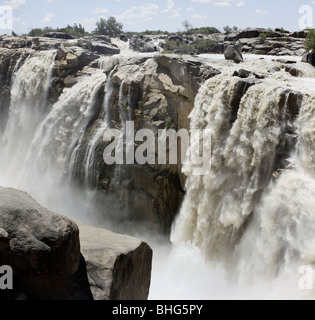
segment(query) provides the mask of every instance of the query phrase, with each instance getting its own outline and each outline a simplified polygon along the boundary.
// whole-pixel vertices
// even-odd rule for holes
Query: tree
[[[223,28],[224,31],[226,35],[230,34],[234,31],[233,30],[230,26],[227,26]]]
[[[220,33],[220,30],[216,29],[218,28],[213,27],[202,27],[198,28],[191,29],[192,33],[197,34],[211,34]]]
[[[96,27],[95,34],[102,35],[106,35],[112,37],[116,37],[120,35],[122,33],[123,29],[123,24],[117,22],[116,18],[115,17],[111,17],[106,20],[106,19],[101,18],[99,22],[96,23],[97,29]]]
[[[224,31],[226,35],[230,34],[234,32],[238,32],[239,30],[240,29],[236,26],[233,27],[227,26],[223,28]]]
[[[73,26],[67,25],[67,27],[59,29],[58,30],[58,31],[67,33],[73,35],[71,36],[79,37],[83,37],[88,33],[84,30],[86,29],[80,24],[76,24],[76,22]]]
[[[184,31],[188,34],[190,34],[190,32],[193,27],[189,22],[188,20],[184,20],[182,23],[183,27],[184,27]]]
[[[34,37],[38,37],[43,36],[43,29],[39,28],[35,28],[31,30],[28,34],[28,36]]]

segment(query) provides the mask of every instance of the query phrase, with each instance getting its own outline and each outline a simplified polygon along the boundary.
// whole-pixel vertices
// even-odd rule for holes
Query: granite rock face
[[[77,224],[65,217],[53,213],[39,205],[36,201],[27,194],[21,191],[5,188],[0,188],[0,265],[9,265],[13,270],[13,290],[0,290],[0,300],[143,300],[147,300],[149,292],[151,275],[152,250],[146,243],[134,238],[115,234],[106,230],[83,225],[79,228]]]
[[[79,224],[82,254],[85,258],[87,267],[87,272],[94,300],[145,300],[148,298],[151,279],[152,257],[152,250],[147,244],[135,238],[123,235],[119,235],[109,231]]]
[[[108,90],[110,95],[105,98],[109,101],[107,111],[110,115],[111,127],[123,130],[123,119],[129,118],[134,124],[134,130],[148,129],[157,134],[155,146],[158,146],[158,130],[171,128],[175,130],[185,129],[189,130],[190,124],[189,116],[194,106],[195,97],[201,84],[208,79],[221,73],[220,71],[191,57],[167,56],[158,54],[154,57],[146,57],[127,59],[108,69],[104,69],[110,80],[111,86]],[[141,165],[137,163],[131,165],[109,166],[104,163],[103,154],[107,144],[100,139],[95,148],[94,166],[90,173],[93,182],[92,186],[103,190],[108,194],[119,194],[123,198],[121,202],[126,204],[129,219],[148,223],[153,226],[156,231],[169,234],[172,222],[180,207],[184,195],[185,177],[181,169],[181,160],[174,164],[159,164],[157,160],[152,164]],[[84,174],[82,165],[91,136],[99,128],[92,126],[83,139],[77,155],[77,164],[73,172],[78,180],[84,182]],[[119,176],[115,176],[115,172],[119,172]],[[136,142],[135,148],[139,147]]]
[[[81,296],[83,292],[76,292],[71,282],[71,278],[74,277],[79,268],[81,258],[80,253],[79,230],[75,223],[64,217],[53,213],[42,207],[26,193],[12,189],[0,188],[0,227],[2,231],[0,241],[0,265],[8,265],[12,267],[14,274],[14,280],[15,286],[19,287],[28,299],[64,299]]]
[[[227,60],[231,60],[237,63],[243,62],[243,57],[241,51],[239,47],[235,45],[230,45],[225,49],[224,53],[226,61]]]

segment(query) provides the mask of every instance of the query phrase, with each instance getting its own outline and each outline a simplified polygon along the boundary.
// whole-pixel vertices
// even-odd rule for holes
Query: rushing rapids
[[[315,100],[315,72],[313,67],[297,63],[301,77],[295,78],[283,70],[272,72],[267,71],[279,66],[280,62],[254,59],[246,59],[242,66],[259,75],[260,80],[253,77],[242,79],[231,76],[239,67],[233,63],[211,59],[206,62],[223,72],[206,81],[200,89],[190,116],[190,129],[210,130],[211,134],[205,137],[207,146],[211,147],[210,170],[203,175],[192,175],[194,167],[191,163],[183,166],[183,173],[187,176],[185,197],[181,209],[173,226],[172,239],[173,247],[169,255],[157,245],[152,283],[151,298],[202,298],[216,298],[211,287],[221,286],[220,297],[236,298],[246,296],[242,291],[231,284],[240,279],[254,287],[259,283],[262,287],[271,280],[278,284],[277,298],[287,297],[287,286],[284,290],[282,279],[291,285],[290,292],[295,297],[303,296],[304,291],[299,290],[299,268],[304,265],[314,267],[315,251],[315,204],[314,195],[315,179],[314,138]],[[111,126],[114,102],[119,105],[119,116],[122,123],[133,118],[130,106],[134,103],[132,81],[136,82],[143,69],[137,67],[134,76],[121,82],[120,89],[113,81],[116,66],[131,58],[122,56],[101,59],[97,68],[85,69],[71,88],[65,88],[56,102],[49,102],[56,51],[29,53],[23,62],[17,61],[12,79],[10,108],[5,123],[1,129],[0,184],[25,190],[50,209],[70,215],[75,219],[98,224],[107,215],[106,224],[122,207],[120,185],[127,175],[128,167],[116,166],[114,170],[112,183],[116,187],[117,195],[95,194],[101,168],[99,157],[104,132]],[[248,295],[270,297],[268,289],[263,293],[248,289]],[[195,279],[178,287],[178,282],[190,277]],[[275,181],[272,174],[281,169],[281,174]],[[73,182],[74,176],[82,186],[79,190]],[[121,218],[128,220],[128,215],[121,212]],[[174,295],[165,296],[165,288]],[[287,161],[292,164],[290,168],[286,165]],[[188,264],[182,270],[183,263]]]

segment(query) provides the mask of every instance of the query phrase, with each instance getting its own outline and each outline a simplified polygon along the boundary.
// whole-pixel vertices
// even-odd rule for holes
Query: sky
[[[221,30],[226,26],[236,26],[243,30],[248,27],[283,28],[290,31],[296,31],[301,29],[300,21],[305,19],[305,6],[307,6],[307,20],[311,27],[315,16],[315,1],[308,0],[219,0],[99,0],[7,0],[0,0],[0,33],[5,33],[3,22],[7,13],[3,8],[12,8],[12,27],[8,29],[19,34],[27,33],[33,28],[49,26],[54,27],[64,27],[69,24],[80,23],[90,32],[94,30],[96,22],[101,18],[106,18],[113,16],[124,25],[124,31],[164,30],[174,32],[183,30],[182,22],[187,19],[193,27],[214,26]]]

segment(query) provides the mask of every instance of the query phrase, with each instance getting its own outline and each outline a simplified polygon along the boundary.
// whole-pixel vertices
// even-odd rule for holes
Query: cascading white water
[[[95,152],[96,148],[101,140],[103,139],[104,133],[106,129],[110,128],[111,116],[111,110],[110,110],[113,97],[115,93],[115,89],[114,85],[112,81],[112,71],[107,79],[105,89],[105,96],[103,104],[103,108],[101,117],[99,125],[93,137],[88,144],[87,149],[84,160],[84,166],[85,180],[87,185],[89,185],[91,173],[96,171],[92,169],[95,163]],[[105,66],[101,63],[100,67],[101,69]]]
[[[196,105],[191,115],[192,122],[191,126],[195,129],[211,129],[213,133],[212,137],[206,137],[206,144],[212,146],[211,169],[211,173],[203,177],[191,177],[187,183],[188,193],[183,206],[183,212],[178,223],[186,230],[175,234],[176,241],[192,239],[194,243],[202,247],[205,254],[210,255],[211,248],[219,253],[235,245],[235,234],[243,225],[254,209],[256,193],[264,187],[262,178],[268,175],[272,169],[276,149],[285,119],[280,115],[287,110],[279,110],[278,105],[283,89],[276,84],[272,85],[258,84],[250,88],[241,103],[237,119],[232,128],[230,128],[230,122],[232,111],[231,100],[236,89],[237,80],[224,77],[213,78],[199,94],[196,100]],[[189,175],[192,168],[190,163],[184,170]],[[185,238],[181,240],[181,233]]]
[[[50,168],[55,168],[56,174],[63,176],[70,171],[74,164],[75,156],[75,149],[81,142],[86,129],[93,116],[98,116],[93,107],[100,89],[104,84],[106,80],[106,76],[100,71],[96,71],[91,75],[84,75],[79,79],[78,83],[70,89],[65,89],[59,99],[55,104],[50,113],[43,122],[36,134],[33,143],[33,153],[37,154],[36,163],[36,167],[44,171]]]
[[[49,113],[47,99],[50,87],[56,52],[54,51],[36,53],[30,55],[24,63],[22,67],[18,68],[22,59],[18,60],[13,77],[11,92],[11,100],[9,113],[9,117],[0,142],[1,148],[0,168],[2,168],[1,173],[1,185],[9,185],[12,183],[16,183],[20,180],[23,169],[23,164],[27,156],[36,130],[45,115],[48,111]]]
[[[240,258],[238,268],[241,278],[257,278],[257,275],[263,274],[267,277],[271,278],[279,275],[288,274],[298,279],[298,270],[303,266],[308,266],[314,269],[315,263],[315,191],[315,167],[313,150],[315,145],[314,128],[315,96],[315,91],[305,94],[300,112],[296,123],[299,139],[297,150],[292,155],[296,163],[296,170],[285,172],[276,183],[272,183],[266,191],[250,226],[236,251],[236,255]],[[308,292],[310,297],[314,298],[314,292]]]
[[[83,74],[72,88],[64,89],[58,101],[50,106],[47,100],[52,80],[52,71],[54,67],[56,51],[49,51],[31,54],[21,67],[17,66],[12,81],[10,112],[7,123],[1,143],[2,150],[0,160],[1,175],[0,184],[24,190],[28,192],[42,204],[53,210],[77,219],[85,219],[85,212],[89,210],[84,192],[78,191],[71,183],[71,173],[73,169],[77,151],[87,127],[93,119],[98,116],[99,110],[95,109],[95,104],[101,89],[106,83],[106,75],[100,70],[94,70],[90,73]]]
[[[262,286],[270,281],[284,280],[278,286],[278,296],[266,291],[264,298],[303,297],[305,292],[299,290],[299,268],[304,265],[314,266],[315,258],[315,211],[314,192],[315,182],[314,151],[315,143],[314,130],[315,94],[314,90],[309,90],[309,86],[297,85],[298,80],[277,76],[277,81],[268,79],[249,88],[240,103],[236,121],[231,125],[231,103],[237,80],[223,75],[210,80],[202,87],[196,99],[195,108],[191,114],[191,129],[211,129],[212,136],[206,137],[207,143],[212,145],[211,171],[203,176],[190,176],[194,169],[192,163],[183,168],[188,176],[186,197],[172,234],[172,240],[176,247],[185,243],[191,243],[200,249],[206,259],[216,263],[223,262],[225,271],[229,279],[254,286],[258,283]],[[269,183],[281,134],[285,132],[288,121],[289,88],[294,87],[303,93],[302,105],[297,120],[289,127],[296,126],[299,139],[297,151],[291,155],[298,165],[294,171],[285,172],[278,181]]]

